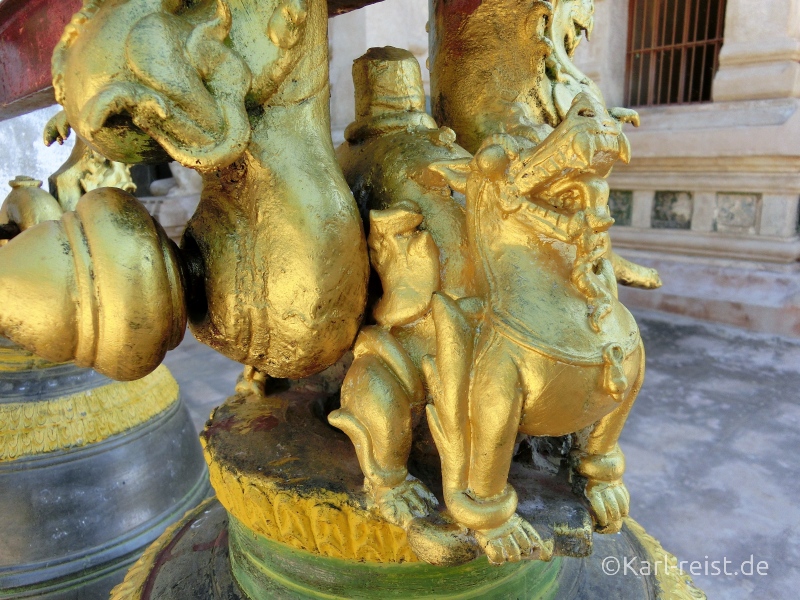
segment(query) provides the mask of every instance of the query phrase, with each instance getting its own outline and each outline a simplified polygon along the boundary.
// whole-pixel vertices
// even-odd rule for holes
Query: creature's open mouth
[[[567,223],[574,213],[580,209],[577,198],[567,198],[563,197],[557,198],[550,197],[544,198],[530,195],[526,197],[529,204],[529,210],[540,218],[560,228],[566,228]]]
[[[592,16],[589,16],[585,18],[573,17],[573,25],[575,29],[576,33],[576,37],[580,37],[583,33],[589,42],[594,25],[594,20]]]
[[[567,240],[569,237],[570,221],[573,215],[574,211],[563,207],[559,208],[552,204],[553,198],[543,198],[529,195],[525,197],[527,201],[524,205],[524,209],[530,218],[537,220],[543,225],[546,231],[549,230],[549,235],[558,239]]]

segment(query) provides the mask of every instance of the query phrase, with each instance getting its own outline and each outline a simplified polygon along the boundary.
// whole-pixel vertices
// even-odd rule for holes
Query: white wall
[[[626,60],[628,15],[629,0],[595,0],[595,26],[591,41],[582,40],[576,52],[575,62],[578,67],[599,86],[609,107],[622,106],[624,101],[625,64]]]
[[[429,92],[429,78],[425,63],[428,53],[428,38],[425,28],[428,17],[428,0],[385,0],[356,11],[332,18],[329,22],[330,69],[331,87],[331,117],[335,143],[341,142],[343,129],[354,119],[354,93],[352,79],[352,62],[372,47],[393,46],[411,51],[420,61],[426,92]]]
[[[74,138],[69,138],[62,147],[57,144],[47,148],[42,141],[42,132],[47,122],[61,107],[53,106],[24,115],[0,122],[0,204],[11,189],[7,182],[18,175],[26,175],[43,181],[43,188],[47,191],[47,178],[67,160],[74,143]]]

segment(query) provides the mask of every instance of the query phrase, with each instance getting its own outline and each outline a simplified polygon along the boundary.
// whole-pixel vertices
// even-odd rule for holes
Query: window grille
[[[718,55],[722,45],[726,0],[630,0],[626,71],[626,103],[629,107],[706,102],[711,100],[712,80],[718,66]]]

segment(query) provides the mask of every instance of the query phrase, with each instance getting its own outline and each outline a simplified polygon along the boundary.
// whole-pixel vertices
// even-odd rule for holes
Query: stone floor
[[[693,579],[714,600],[797,598],[800,587],[800,461],[793,453],[800,451],[800,341],[757,334],[653,312],[636,312],[648,354],[646,382],[622,435],[621,445],[628,459],[626,481],[632,495],[632,515],[673,554],[698,573]],[[213,408],[230,394],[241,367],[188,337],[165,361],[180,384],[198,431]],[[732,575],[715,574],[715,562]],[[749,571],[751,557],[755,575],[743,575],[741,570]],[[754,570],[762,560],[761,573]]]

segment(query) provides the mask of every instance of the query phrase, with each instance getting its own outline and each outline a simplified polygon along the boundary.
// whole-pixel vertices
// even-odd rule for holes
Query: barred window
[[[726,0],[630,0],[626,71],[626,105],[631,106],[645,106],[705,102],[711,101],[712,80],[718,66],[718,55],[722,45]]]

